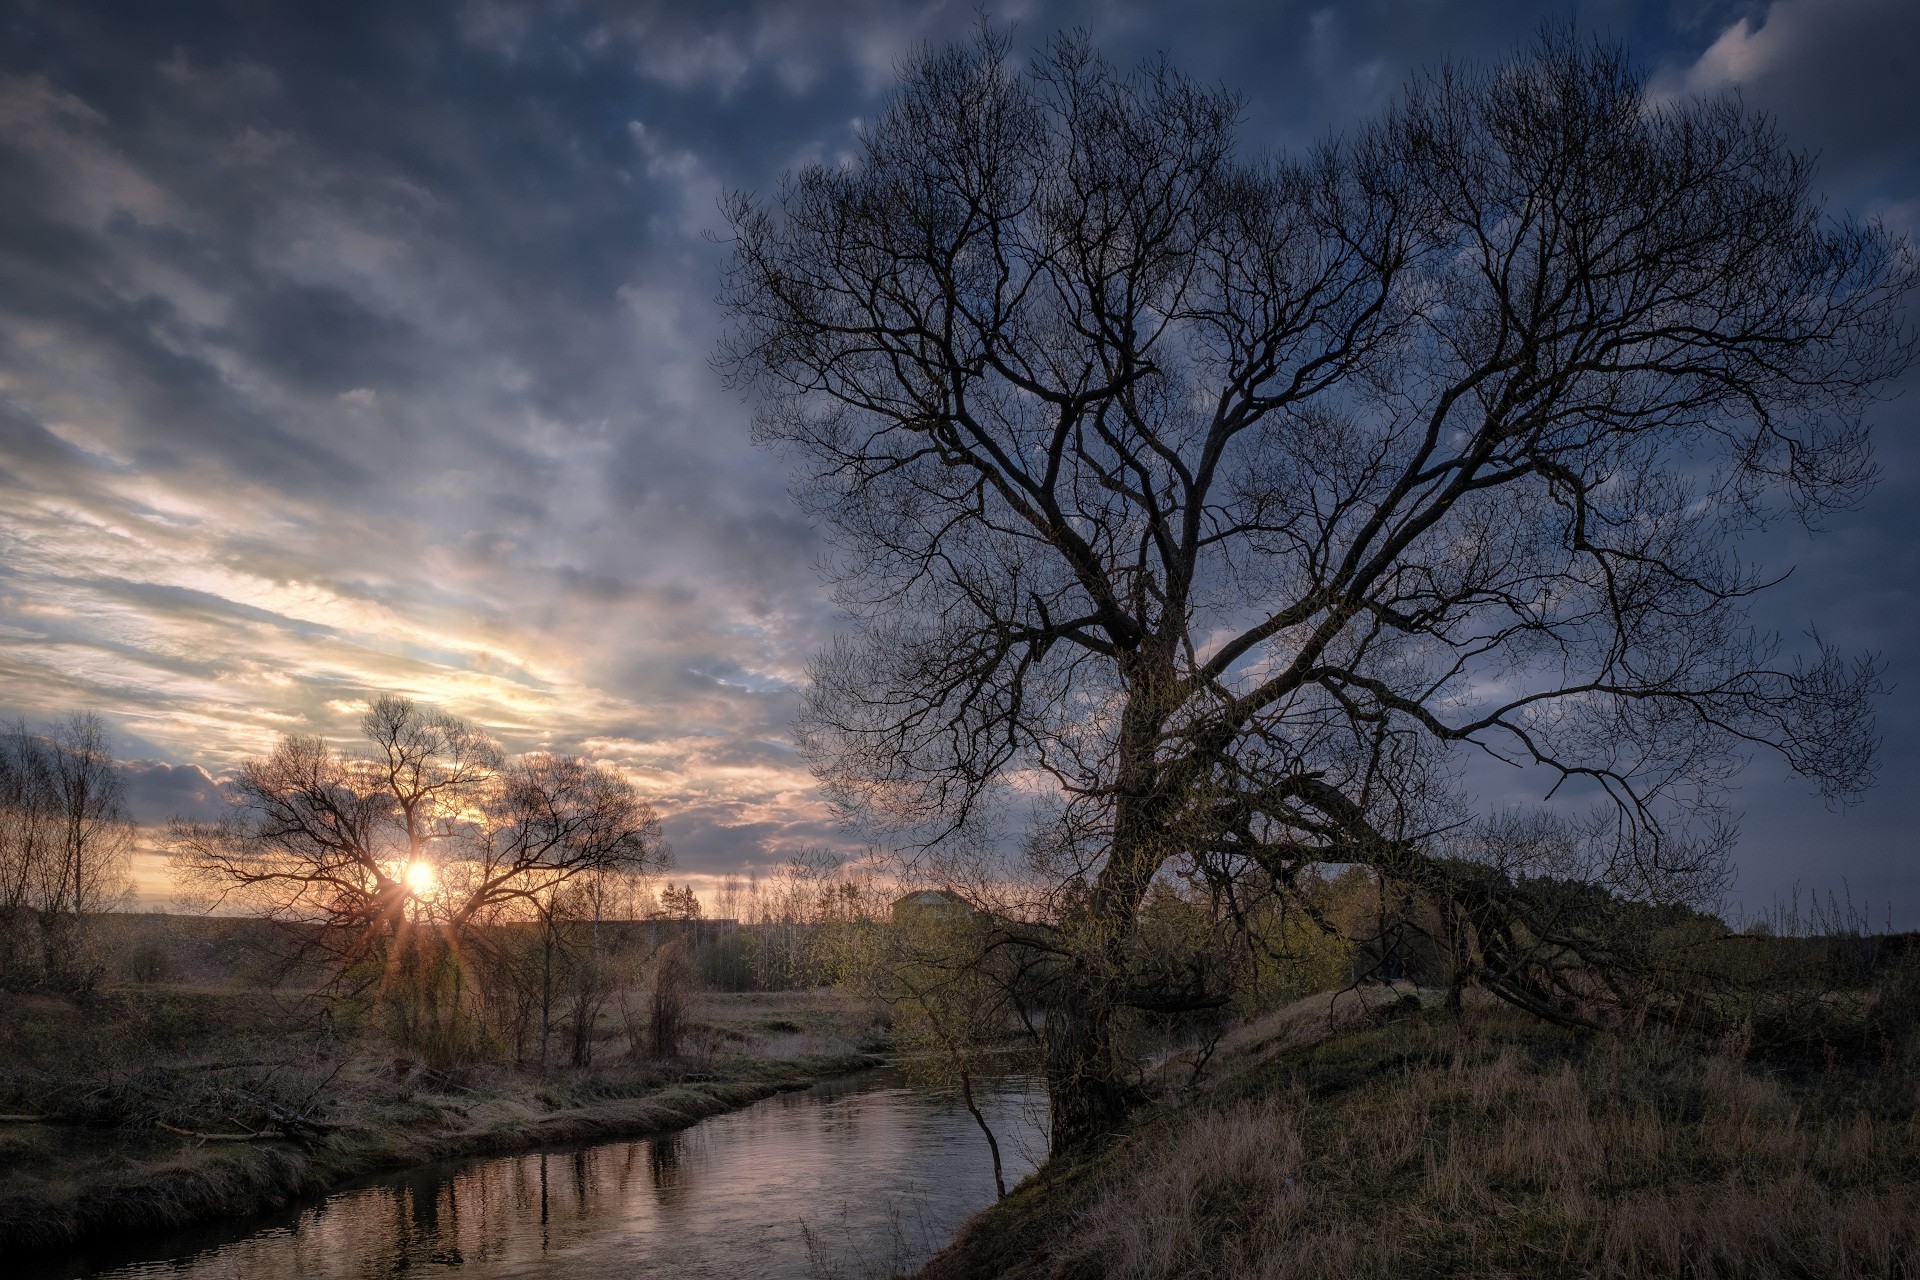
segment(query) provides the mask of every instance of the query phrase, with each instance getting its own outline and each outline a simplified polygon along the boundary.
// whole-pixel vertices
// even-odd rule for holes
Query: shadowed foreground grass
[[[1879,1277],[1920,1275],[1920,1077],[1904,1059],[1783,1071],[1748,1064],[1742,1045],[1704,1054],[1661,1039],[1636,1043],[1578,1037],[1487,1010],[1470,1036],[1433,1011],[1324,1038],[1324,1003],[1316,1020],[1301,1009],[1240,1036],[1233,1075],[1199,1095],[1149,1114],[1095,1158],[1054,1163],[973,1224],[921,1274],[931,1280],[995,1277],[1148,1278],[1551,1277]]]

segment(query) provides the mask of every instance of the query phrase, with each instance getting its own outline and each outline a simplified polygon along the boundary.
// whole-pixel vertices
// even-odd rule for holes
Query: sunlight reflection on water
[[[193,1280],[361,1280],[402,1276],[516,1277],[752,1276],[789,1277],[886,1275],[918,1266],[945,1244],[963,1221],[994,1198],[990,1155],[976,1125],[962,1109],[900,1088],[894,1078],[880,1073],[776,1097],[672,1135],[565,1151],[451,1163],[399,1173],[282,1216],[243,1236],[104,1269],[70,1268],[53,1274],[123,1277],[189,1277]],[[1000,1141],[1010,1186],[1034,1167],[1045,1148],[1044,1098],[1036,1082],[1017,1078],[998,1082],[979,1096]]]

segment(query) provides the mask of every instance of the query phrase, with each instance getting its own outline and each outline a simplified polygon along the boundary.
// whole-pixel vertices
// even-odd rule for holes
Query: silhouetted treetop
[[[1905,244],[1821,207],[1810,161],[1732,97],[1658,99],[1619,51],[1553,33],[1501,66],[1450,66],[1420,77],[1375,121],[1296,156],[1245,147],[1237,99],[1157,63],[1123,72],[1076,38],[1058,38],[1024,68],[989,34],[916,57],[850,164],[798,168],[772,197],[733,196],[725,371],[758,398],[758,435],[794,460],[800,494],[834,534],[833,574],[853,630],[816,662],[803,744],[842,810],[936,848],[954,843],[1008,794],[1036,800],[1031,852],[1083,926],[1080,1059],[1095,1056],[1142,894],[1164,868],[1279,885],[1321,863],[1363,863],[1445,899],[1459,881],[1432,848],[1466,830],[1457,769],[1466,749],[1554,772],[1614,804],[1587,868],[1639,894],[1682,897],[1712,888],[1722,863],[1724,782],[1753,748],[1773,750],[1832,797],[1872,780],[1874,664],[1819,644],[1797,657],[1750,625],[1745,602],[1765,581],[1735,553],[1740,535],[1782,514],[1807,519],[1857,500],[1872,476],[1863,418],[1879,386],[1912,358],[1898,306],[1914,275]],[[1513,993],[1547,1008],[1551,981],[1492,958]],[[1098,1105],[1066,1129],[1103,1125]]]

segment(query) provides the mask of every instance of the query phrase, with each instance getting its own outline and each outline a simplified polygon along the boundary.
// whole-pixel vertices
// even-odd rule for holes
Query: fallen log
[[[195,1131],[173,1126],[163,1121],[156,1121],[157,1127],[180,1136],[195,1139],[202,1144],[211,1141],[244,1142],[281,1138],[280,1133],[272,1129],[234,1134]]]

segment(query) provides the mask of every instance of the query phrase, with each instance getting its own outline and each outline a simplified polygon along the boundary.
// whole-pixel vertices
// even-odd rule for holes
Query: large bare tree
[[[1494,990],[1541,1013],[1572,1017],[1576,964],[1537,960],[1543,931],[1580,953],[1580,930],[1515,918],[1525,842],[1472,836],[1459,769],[1471,752],[1543,771],[1610,809],[1554,863],[1647,898],[1700,893],[1718,875],[1725,781],[1753,749],[1774,752],[1833,797],[1870,781],[1875,668],[1815,642],[1799,657],[1752,627],[1745,606],[1766,581],[1738,555],[1740,535],[1781,514],[1809,519],[1857,500],[1872,477],[1861,415],[1912,353],[1897,307],[1913,276],[1906,246],[1820,206],[1810,161],[1732,97],[1659,100],[1618,50],[1552,34],[1498,67],[1453,66],[1418,78],[1379,119],[1297,156],[1243,148],[1237,99],[1156,64],[1125,73],[1068,37],[1018,66],[1000,37],[914,57],[849,164],[797,169],[771,198],[734,197],[724,371],[758,397],[757,434],[793,457],[802,498],[829,526],[850,634],[816,662],[803,743],[843,811],[934,849],[970,840],[1007,798],[1031,800],[1030,852],[1050,883],[1060,979],[1047,1023],[1055,1147],[1109,1132],[1130,1103],[1115,1027],[1123,1009],[1206,997],[1142,987],[1133,925],[1151,881],[1173,868],[1282,889],[1327,864],[1359,864],[1446,907]]]

